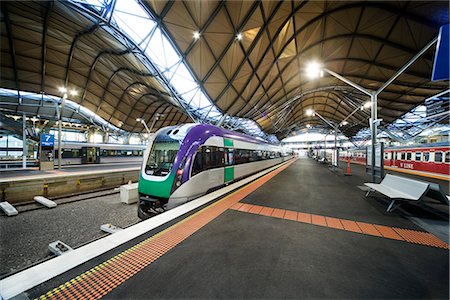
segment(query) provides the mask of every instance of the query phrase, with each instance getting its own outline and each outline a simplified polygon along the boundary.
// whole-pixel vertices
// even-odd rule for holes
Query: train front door
[[[99,148],[97,147],[82,147],[81,150],[81,160],[82,164],[88,164],[95,163],[99,163],[100,157],[99,152]]]

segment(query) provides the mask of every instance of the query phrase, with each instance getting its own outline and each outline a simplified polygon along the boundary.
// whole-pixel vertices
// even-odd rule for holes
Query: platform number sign
[[[46,146],[53,147],[54,145],[54,135],[48,134],[42,134],[41,137],[41,146]]]

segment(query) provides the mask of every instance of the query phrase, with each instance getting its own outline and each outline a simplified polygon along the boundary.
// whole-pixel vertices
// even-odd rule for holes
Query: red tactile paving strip
[[[286,211],[282,209],[274,209],[271,216],[274,217],[279,218],[283,218],[284,216]]]
[[[449,246],[444,242],[429,233],[425,232],[419,232],[411,230],[406,229],[396,228],[392,228],[406,241],[412,243],[431,246],[431,247],[448,248]]]
[[[98,265],[84,273],[70,280],[56,288],[40,296],[38,299],[99,299],[166,253],[225,211],[231,208],[239,211],[257,214],[264,214],[265,207],[239,203],[238,202],[269,180],[292,164],[295,160],[291,161],[231,194],[178,223],[130,248],[110,259]],[[276,210],[283,211],[281,218],[285,215],[283,210]],[[276,215],[281,215],[279,211]],[[273,209],[268,210],[272,213]]]
[[[386,226],[336,218],[299,212],[248,204],[243,204],[237,203],[229,208],[231,209],[256,214],[300,222],[347,231],[368,235],[403,241],[416,244],[446,249],[450,249],[448,244],[442,241],[430,233]],[[245,205],[245,210],[240,209]]]
[[[307,223],[311,223],[311,216],[310,214],[306,214],[304,213],[298,212],[298,221],[300,222]]]
[[[261,210],[260,214],[263,215],[267,216],[271,216],[273,211],[274,211],[274,209],[269,207],[265,207]]]
[[[326,218],[327,226],[333,228],[340,229],[344,229],[343,225],[342,224],[339,219],[334,218],[330,217],[324,217]]]

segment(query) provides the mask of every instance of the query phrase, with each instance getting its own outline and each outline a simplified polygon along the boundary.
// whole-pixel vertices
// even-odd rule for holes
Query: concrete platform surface
[[[401,212],[385,213],[384,202],[365,198],[364,193],[350,182],[357,179],[346,179],[311,160],[299,160],[286,168],[275,171],[263,177],[175,224],[150,233],[41,285],[27,292],[30,297],[57,298],[84,297],[117,299],[170,298],[188,299],[237,298],[252,298],[275,299],[285,298],[368,299],[440,299],[449,297],[449,249],[447,244],[408,220]]]

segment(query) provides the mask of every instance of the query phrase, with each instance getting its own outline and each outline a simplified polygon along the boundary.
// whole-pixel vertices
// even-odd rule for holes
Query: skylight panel
[[[156,24],[150,19],[145,11],[139,4],[134,1],[121,0],[117,0],[115,9],[113,14],[113,18],[117,25],[137,43],[141,43],[150,32]]]
[[[196,97],[195,102],[198,106],[196,107],[204,109],[208,107],[208,110],[211,105],[210,101],[207,98],[203,92],[199,88],[199,92],[196,94],[195,99]]]
[[[153,61],[159,65],[161,71],[171,68],[176,65],[181,61],[180,57],[175,50],[172,45],[164,35],[159,28],[156,28],[154,33],[146,50],[146,52],[150,57]]]
[[[170,81],[171,83],[180,94],[182,94],[185,100],[190,100],[194,95],[199,87],[196,81],[188,71],[185,65],[182,62],[175,71]],[[186,97],[183,95],[186,94]]]
[[[81,0],[77,1],[73,1],[76,2],[88,4],[91,7],[95,9],[100,12],[107,4],[109,2],[105,0]]]

